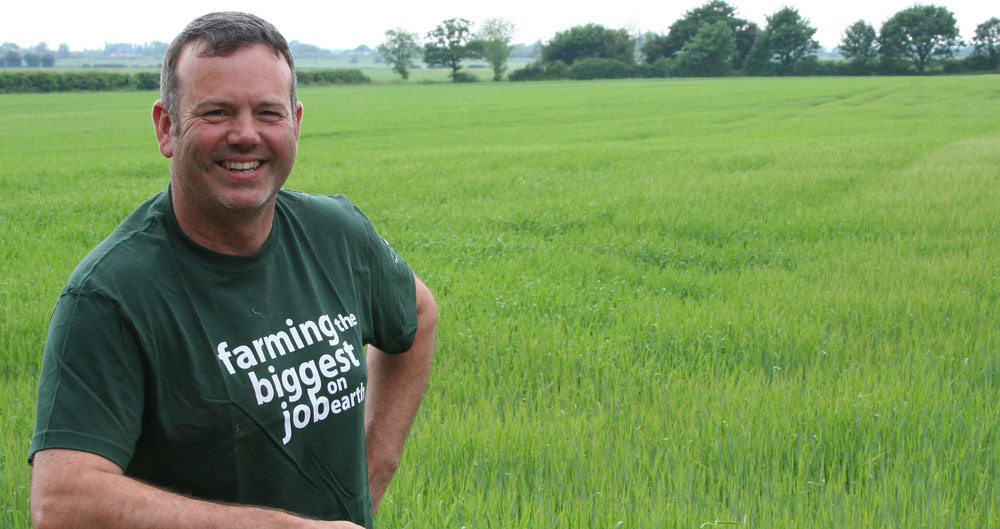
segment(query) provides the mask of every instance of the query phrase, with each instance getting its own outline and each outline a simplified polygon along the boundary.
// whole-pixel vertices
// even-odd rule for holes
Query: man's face
[[[171,160],[171,178],[175,208],[201,217],[256,210],[273,205],[273,199],[292,171],[301,118],[301,104],[291,107],[291,71],[284,59],[262,44],[244,47],[225,57],[198,57],[199,42],[192,42],[182,50],[176,69],[178,84],[176,123],[171,120],[161,102],[154,107],[154,119],[161,152]]]

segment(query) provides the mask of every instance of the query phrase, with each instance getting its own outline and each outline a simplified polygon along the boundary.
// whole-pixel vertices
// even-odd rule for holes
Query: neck
[[[272,229],[276,197],[272,197],[268,202],[256,209],[243,211],[233,210],[228,211],[194,207],[190,201],[178,200],[178,191],[176,186],[171,186],[171,199],[175,216],[182,231],[193,241],[206,248],[216,252],[232,255],[246,255],[256,252],[266,243]]]

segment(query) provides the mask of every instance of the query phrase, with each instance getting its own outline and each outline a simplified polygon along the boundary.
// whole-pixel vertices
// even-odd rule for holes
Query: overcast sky
[[[0,40],[28,47],[44,41],[53,49],[66,42],[72,50],[103,49],[105,42],[145,43],[155,40],[169,42],[192,18],[210,11],[235,10],[252,12],[272,22],[287,38],[331,49],[351,49],[363,44],[373,47],[383,40],[385,30],[400,27],[423,36],[445,18],[466,18],[477,24],[491,17],[502,17],[514,23],[519,31],[514,42],[546,41],[559,31],[591,22],[614,28],[665,33],[670,24],[689,10],[708,1],[671,2],[642,0],[583,2],[567,8],[567,2],[547,0],[508,0],[501,2],[471,2],[467,0],[381,1],[336,1],[288,2],[253,0],[178,0],[150,3],[133,0],[111,0],[92,3],[79,0],[14,0],[5,4],[0,17]],[[795,3],[776,0],[731,0],[739,16],[765,26],[765,17],[786,5],[794,6],[818,30],[815,37],[826,49],[837,45],[845,28],[858,19],[864,19],[877,28],[895,12],[915,4],[915,0],[801,0]],[[983,0],[948,0],[934,3],[955,12],[963,40],[971,40],[975,26],[1000,13],[997,2]]]

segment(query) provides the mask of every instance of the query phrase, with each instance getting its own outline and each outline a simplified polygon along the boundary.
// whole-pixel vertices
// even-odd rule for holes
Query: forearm
[[[368,455],[368,472],[374,512],[378,509],[381,499],[400,461],[404,443],[426,389],[432,362],[437,322],[437,307],[428,289],[417,279],[417,310],[418,326],[414,343],[407,352],[397,355],[388,355],[375,348],[370,348],[367,356],[369,384],[366,399],[366,447]]]
[[[116,465],[95,455],[67,450],[47,450],[36,453],[32,484],[31,507],[33,523],[36,529],[87,528],[111,529],[176,528],[217,528],[221,529],[338,527],[337,523],[309,520],[278,510],[257,507],[216,503],[180,495],[146,484],[123,475]],[[347,522],[340,522],[340,527],[358,527]]]

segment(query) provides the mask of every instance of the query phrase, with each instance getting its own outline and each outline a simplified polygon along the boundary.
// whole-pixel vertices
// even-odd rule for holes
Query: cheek
[[[200,127],[196,129],[189,130],[177,144],[176,150],[180,150],[182,143],[184,152],[191,157],[200,157],[208,155],[221,146],[224,146],[225,135],[211,127]]]
[[[273,152],[277,155],[289,157],[295,157],[297,146],[297,138],[294,130],[283,129],[281,130],[268,131],[267,136],[267,142]]]

